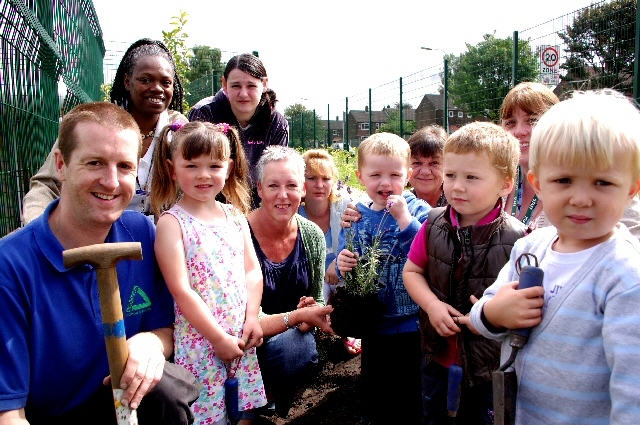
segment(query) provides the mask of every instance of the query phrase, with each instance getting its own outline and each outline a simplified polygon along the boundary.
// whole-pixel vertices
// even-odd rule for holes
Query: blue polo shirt
[[[44,214],[24,228],[0,240],[0,411],[24,408],[43,417],[60,415],[82,403],[102,385],[103,378],[109,374],[96,277],[93,267],[86,265],[68,269],[64,267],[62,256],[63,248],[50,229],[48,221],[51,211],[59,204],[57,199],[49,205]],[[123,215],[113,224],[105,242],[142,242],[143,261],[123,260],[116,265],[119,282],[127,338],[139,333],[173,325],[174,320],[173,301],[161,275],[154,256],[155,227],[149,218],[138,212],[124,211]]]

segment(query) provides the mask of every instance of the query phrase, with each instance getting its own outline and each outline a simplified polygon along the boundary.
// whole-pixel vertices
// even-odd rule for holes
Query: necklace
[[[150,137],[153,137],[155,133],[156,128],[153,128],[149,133],[145,134],[141,132],[140,135],[143,140]]]
[[[522,171],[520,166],[518,166],[517,173],[516,192],[514,196],[514,201],[512,207],[511,215],[515,217],[521,212],[522,208],[522,200],[524,191]],[[536,194],[534,195],[527,210],[525,214],[521,219],[524,225],[528,225],[531,220],[532,215],[539,201]]]

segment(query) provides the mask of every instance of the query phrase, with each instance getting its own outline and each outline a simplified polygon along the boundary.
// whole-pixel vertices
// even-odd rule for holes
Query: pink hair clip
[[[185,122],[181,121],[174,121],[176,122],[172,123],[170,129],[174,132],[175,132],[182,128],[185,124]]]
[[[227,123],[217,123],[219,124],[215,124],[216,128],[220,131],[227,135],[230,128],[230,125]]]

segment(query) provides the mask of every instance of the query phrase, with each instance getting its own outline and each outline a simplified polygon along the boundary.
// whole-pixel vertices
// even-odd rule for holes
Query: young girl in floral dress
[[[239,411],[249,410],[267,404],[255,349],[262,339],[262,331],[258,318],[263,286],[262,275],[245,218],[249,203],[249,190],[245,179],[247,167],[237,132],[227,124],[193,123],[175,124],[163,131],[172,133],[172,141],[156,152],[151,201],[156,216],[162,213],[158,221],[155,248],[158,263],[175,301],[175,362],[183,366],[197,377],[202,385],[199,398],[192,407],[197,424],[227,424],[224,383],[229,378],[237,378]],[[216,201],[216,196],[222,192],[229,205]]]

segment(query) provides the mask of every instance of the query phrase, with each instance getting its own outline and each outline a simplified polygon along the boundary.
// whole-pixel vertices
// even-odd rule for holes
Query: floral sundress
[[[181,227],[191,288],[202,298],[219,324],[228,333],[240,337],[244,323],[247,300],[244,260],[244,239],[241,220],[246,220],[239,211],[229,205],[221,204],[228,219],[224,224],[217,225],[201,222],[177,205],[166,211],[178,220]],[[197,377],[201,386],[199,398],[192,406],[196,424],[213,424],[225,416],[224,382],[229,374],[238,378],[239,410],[248,410],[267,404],[255,347],[249,350],[239,359],[231,362],[228,369],[222,361],[215,356],[215,351],[211,343],[188,322],[178,307],[174,304],[175,314],[175,363],[183,366]]]

